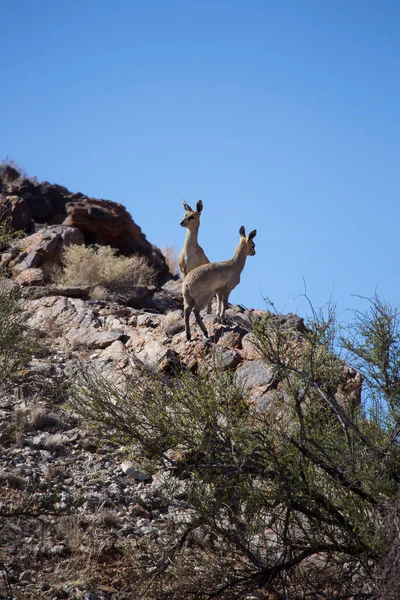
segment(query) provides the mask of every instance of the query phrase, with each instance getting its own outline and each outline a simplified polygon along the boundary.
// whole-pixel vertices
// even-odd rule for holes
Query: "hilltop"
[[[131,600],[135,598],[300,598],[299,591],[287,596],[283,586],[306,590],[309,598],[372,597],[372,554],[362,515],[374,506],[378,491],[347,473],[330,460],[328,434],[354,436],[352,454],[355,458],[361,441],[371,433],[353,434],[362,395],[362,374],[328,351],[327,324],[307,323],[296,314],[280,315],[229,304],[226,323],[216,323],[212,315],[203,315],[213,343],[205,340],[197,325],[193,325],[194,342],[187,343],[184,330],[181,282],[170,270],[161,250],[150,243],[123,206],[108,200],[93,199],[48,182],[37,183],[3,167],[0,212],[3,224],[24,234],[3,246],[0,298],[16,298],[15,316],[22,324],[15,344],[22,362],[7,379],[0,379],[1,514],[3,521],[0,549],[0,599],[67,598],[94,600]],[[142,257],[136,281],[77,283],[65,280],[66,254],[71,246],[82,249],[71,269],[82,270],[87,246],[114,249],[107,257],[113,270],[121,259]],[[304,449],[304,423],[316,417],[320,448]],[[291,439],[298,451],[298,434],[303,457],[318,467],[302,473],[304,489],[293,478],[304,466],[287,446]],[[245,500],[233,484],[238,472],[252,481]],[[153,584],[177,559],[178,571],[156,590]],[[262,483],[267,504],[257,508],[257,486]],[[161,417],[176,409],[175,417],[165,427]],[[144,448],[142,465],[134,461],[141,442]],[[173,431],[184,411],[183,429]],[[183,398],[193,399],[185,408],[178,402]],[[212,464],[212,475],[205,475],[206,464]],[[308,408],[302,413],[300,392]],[[342,453],[335,450],[335,461],[342,461]],[[285,472],[286,486],[277,476]],[[275,434],[271,445],[265,436]],[[296,465],[289,474],[292,457]]]

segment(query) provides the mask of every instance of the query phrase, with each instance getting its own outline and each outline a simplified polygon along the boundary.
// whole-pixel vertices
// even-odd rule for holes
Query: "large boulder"
[[[167,275],[169,271],[164,258],[160,250],[148,242],[140,227],[135,223],[126,208],[118,203],[106,200],[99,200],[88,198],[83,198],[78,201],[74,200],[67,204],[67,216],[63,223],[69,226],[77,228],[84,234],[86,244],[108,245],[117,249],[126,256],[137,254],[145,255],[156,268],[160,275]]]
[[[145,255],[161,277],[171,276],[162,252],[148,241],[125,207],[113,201],[89,198],[80,193],[72,193],[65,187],[47,182],[37,183],[31,179],[23,178],[16,172],[18,177],[14,177],[12,166],[9,171],[3,167],[4,179],[3,192],[0,198],[0,222],[6,218],[10,218],[12,227],[15,231],[22,231],[30,235],[42,225],[65,225],[77,229],[82,233],[85,244],[108,245],[119,250],[124,255],[129,256],[136,254]]]

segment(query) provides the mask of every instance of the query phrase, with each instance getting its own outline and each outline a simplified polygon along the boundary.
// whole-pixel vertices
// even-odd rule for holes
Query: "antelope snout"
[[[184,221],[183,219],[180,223],[181,226],[184,226]]]

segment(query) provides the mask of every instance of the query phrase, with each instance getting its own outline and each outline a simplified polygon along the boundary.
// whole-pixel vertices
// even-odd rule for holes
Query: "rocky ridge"
[[[161,477],[139,472],[123,446],[103,439],[100,431],[88,429],[68,407],[68,379],[77,361],[84,361],[117,385],[135,371],[137,362],[166,375],[185,368],[195,372],[202,365],[218,363],[221,368],[234,371],[249,391],[249,400],[266,406],[279,385],[273,370],[260,357],[252,342],[251,321],[264,312],[232,305],[228,308],[226,325],[215,323],[212,314],[203,317],[214,343],[206,342],[197,326],[192,327],[196,339],[188,345],[184,330],[181,282],[170,275],[160,257],[161,252],[149,243],[131,219],[120,205],[71,195],[64,187],[23,181],[9,183],[2,201],[12,219],[13,226],[30,234],[3,254],[2,260],[12,273],[14,281],[2,279],[2,287],[19,286],[24,311],[30,316],[28,322],[40,340],[37,354],[15,379],[12,392],[0,394],[0,513],[3,522],[0,537],[0,598],[17,600],[69,598],[91,600],[129,600],[135,597],[135,569],[145,569],[148,561],[144,541],[151,539],[162,545],[170,523],[186,517],[169,507],[163,495]],[[60,251],[68,244],[93,243],[93,230],[98,244],[125,240],[121,251],[131,252],[140,249],[159,266],[159,281],[155,286],[133,286],[127,294],[99,301],[90,299],[87,288],[69,288],[46,283],[46,265],[59,263]],[[300,333],[306,330],[301,317],[290,314],[281,318],[287,327]],[[360,382],[356,373],[348,369],[346,376],[359,394]],[[118,225],[125,228],[126,235],[114,235]]]
[[[128,256],[135,254],[145,255],[161,276],[170,276],[169,270],[162,252],[148,241],[125,207],[116,202],[91,198],[81,193],[72,193],[65,187],[47,182],[40,183],[22,176],[14,168],[4,165],[0,172],[0,220],[9,219],[12,229],[30,235],[29,248],[14,247],[14,255],[3,257],[3,265],[11,264],[12,269],[21,272],[27,269],[40,268],[58,259],[58,253],[64,243],[108,245],[116,249],[122,254]],[[37,232],[36,238],[31,236]],[[71,236],[76,236],[72,241]],[[34,275],[38,277],[37,271]]]

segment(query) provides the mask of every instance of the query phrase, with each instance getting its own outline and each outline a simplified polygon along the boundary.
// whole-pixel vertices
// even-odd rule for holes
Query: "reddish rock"
[[[171,276],[162,252],[148,241],[125,207],[118,203],[107,200],[100,200],[86,197],[80,193],[73,194],[65,187],[47,182],[37,183],[26,178],[21,179],[17,172],[17,179],[13,178],[11,166],[7,176],[7,183],[3,184],[6,194],[0,201],[0,222],[10,215],[13,229],[31,233],[36,229],[37,224],[59,225],[63,224],[80,230],[87,245],[95,244],[108,245],[119,250],[123,254],[127,256],[138,254],[146,256],[157,271],[159,276]]]
[[[245,332],[240,328],[236,328],[233,330],[224,331],[218,343],[224,346],[232,349],[241,348],[242,346],[242,339]]]
[[[44,281],[44,277],[43,270],[39,268],[29,268],[24,270],[18,275],[15,278],[16,283],[22,286],[38,286],[42,285]]]
[[[28,202],[23,198],[13,195],[7,196],[0,197],[0,221],[1,221],[9,217],[11,226],[14,231],[22,231],[29,233],[33,231],[34,224],[32,218],[32,212]]]
[[[156,267],[160,275],[165,275],[169,273],[164,257],[159,249],[149,243],[139,227],[134,221],[123,205],[112,201],[84,198],[78,201],[72,201],[67,204],[67,216],[64,222],[68,226],[77,228],[83,233],[86,244],[108,245],[118,249],[123,254],[129,256],[136,253],[147,256],[152,264]]]
[[[259,360],[261,355],[254,344],[254,337],[252,333],[247,333],[242,340],[242,353],[245,358],[249,360]]]

